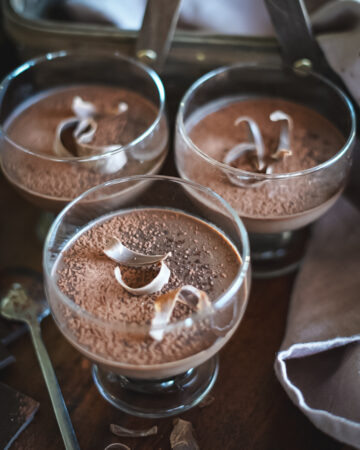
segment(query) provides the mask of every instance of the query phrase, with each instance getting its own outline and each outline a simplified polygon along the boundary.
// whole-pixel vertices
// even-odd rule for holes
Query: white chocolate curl
[[[236,160],[245,153],[252,152],[252,153],[256,150],[256,146],[252,143],[247,142],[245,143],[241,143],[230,149],[226,154],[223,160],[224,163],[229,165]],[[254,180],[254,176],[238,175],[225,171],[225,172],[231,183],[238,186],[243,188],[248,187],[253,187],[258,186],[263,182]]]
[[[252,153],[256,158],[256,170],[260,171],[264,169],[265,167],[264,159],[265,151],[264,145],[261,133],[258,125],[252,118],[245,116],[240,116],[235,120],[234,125],[236,126],[244,122],[248,123],[249,132],[252,142],[244,142],[237,145],[229,150],[224,157],[223,162],[228,165],[237,160],[241,156],[247,153]],[[257,187],[264,182],[261,180],[256,180],[255,174],[250,176],[244,175],[237,175],[227,171],[224,171],[230,182],[235,185],[244,188]]]
[[[149,283],[145,285],[138,288],[133,288],[126,284],[122,278],[121,271],[118,265],[114,270],[115,277],[119,284],[127,291],[132,294],[137,296],[140,295],[149,295],[156,292],[160,291],[164,285],[168,283],[171,274],[170,270],[166,264],[162,260],[160,270],[156,277]]]
[[[205,292],[190,285],[186,285],[159,296],[156,300],[154,306],[155,310],[155,314],[152,320],[149,335],[154,339],[159,341],[163,340],[164,332],[163,328],[169,323],[174,309],[178,301],[188,306],[192,309],[199,312],[207,308],[212,310],[212,305],[209,298]]]
[[[256,149],[255,144],[247,142],[245,143],[241,143],[230,149],[226,154],[223,160],[224,163],[229,165],[236,160],[241,156],[246,153],[251,152],[253,153]],[[261,180],[256,180],[255,174],[250,176],[242,175],[237,175],[227,171],[225,173],[231,183],[235,185],[244,188],[253,187],[257,187],[264,182]]]
[[[75,127],[73,134],[77,156],[84,157],[105,154],[120,149],[117,153],[93,162],[89,162],[88,164],[99,169],[100,173],[113,173],[122,169],[127,164],[127,157],[125,152],[121,150],[122,146],[120,144],[100,146],[90,145],[97,129],[97,124],[95,118],[97,112],[95,106],[91,102],[87,102],[77,95],[73,100],[72,105],[72,109],[76,117],[71,117],[60,122],[57,127],[53,147],[55,154],[65,157],[71,157],[75,156],[64,146],[62,139],[62,135],[66,128]],[[125,112],[128,108],[127,103],[121,102],[118,106],[118,114]]]
[[[229,165],[245,153],[254,153],[257,159],[257,165],[256,170],[267,174],[273,174],[273,163],[265,164],[265,149],[261,133],[258,124],[252,119],[246,116],[242,116],[237,118],[234,124],[237,125],[245,121],[248,122],[249,130],[252,136],[253,142],[247,142],[241,143],[230,149],[225,155],[223,162]],[[290,140],[293,127],[293,120],[289,115],[280,110],[275,110],[270,115],[270,120],[274,122],[277,121],[285,121],[281,128],[278,147],[277,150],[269,157],[276,161],[292,155],[292,151],[290,148]],[[266,180],[256,180],[256,173],[252,176],[234,174],[230,172],[224,171],[231,183],[240,187],[257,187],[266,182]]]
[[[137,267],[147,265],[149,265],[160,262],[164,260],[169,256],[171,256],[171,253],[160,255],[148,255],[131,250],[124,246],[119,239],[115,238],[111,238],[108,243],[107,247],[103,250],[106,255],[107,256],[114,261],[127,266],[132,266]]]
[[[245,116],[241,116],[236,119],[234,124],[237,126],[241,123],[246,122],[248,125],[252,140],[255,147],[256,156],[257,160],[257,170],[261,171],[264,169],[265,165],[264,159],[265,155],[265,149],[262,136],[258,125],[252,118]]]
[[[164,285],[168,283],[171,274],[170,270],[164,261],[172,253],[168,253],[163,255],[146,255],[129,249],[121,243],[119,239],[115,238],[111,238],[106,248],[103,250],[106,256],[114,261],[126,266],[135,267],[160,263],[160,271],[151,282],[138,288],[133,288],[127,285],[123,280],[120,268],[116,267],[114,270],[115,278],[125,290],[134,295],[138,295],[151,294],[161,290]]]
[[[76,117],[80,119],[85,119],[94,117],[96,113],[96,107],[91,102],[87,102],[83,100],[80,96],[75,96],[72,103],[72,109]]]
[[[276,110],[270,114],[270,120],[275,122],[276,121],[284,121],[281,127],[278,147],[275,153],[271,155],[271,159],[272,158],[277,160],[284,157],[292,155],[291,144],[291,135],[293,128],[293,121],[291,117],[287,114],[280,110]]]
[[[79,121],[73,133],[73,135],[77,143],[85,144],[91,142],[96,132],[97,128],[97,124],[94,119],[90,118],[86,118]]]

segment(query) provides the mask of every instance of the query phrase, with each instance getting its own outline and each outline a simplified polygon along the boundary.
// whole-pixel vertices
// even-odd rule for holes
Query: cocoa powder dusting
[[[143,133],[154,121],[158,112],[156,106],[137,93],[116,87],[97,85],[80,85],[48,91],[32,98],[18,108],[7,121],[5,128],[8,135],[16,144],[40,155],[54,155],[53,146],[56,128],[60,121],[75,115],[71,107],[74,96],[79,96],[85,101],[90,101],[96,106],[98,127],[91,144],[98,146],[119,144],[123,146],[131,142]],[[79,195],[87,189],[103,182],[120,176],[146,173],[153,165],[155,161],[143,162],[130,158],[124,168],[115,173],[107,174],[101,173],[93,163],[78,163],[75,159],[60,163],[41,158],[37,158],[24,152],[16,151],[6,140],[3,162],[4,174],[13,182],[33,193],[69,201]],[[128,105],[127,110],[117,115],[118,105],[121,101]]]
[[[106,321],[150,325],[154,312],[154,301],[161,294],[186,284],[190,284],[205,291],[213,301],[230,286],[240,266],[239,256],[229,242],[218,232],[207,224],[182,213],[173,212],[168,210],[143,210],[116,215],[96,224],[79,236],[71,246],[64,251],[55,267],[58,279],[57,283],[62,292],[81,307],[97,317]],[[210,346],[217,339],[205,320],[192,327],[165,334],[163,341],[154,341],[147,333],[137,336],[117,330],[110,325],[104,329],[91,324],[85,319],[74,318],[68,310],[64,315],[68,328],[78,342],[92,352],[117,361],[132,364],[155,364],[181,359],[196,353]],[[114,276],[115,263],[102,253],[109,237],[117,237],[130,249],[147,254],[160,254],[171,252],[166,262],[171,271],[169,283],[164,286],[161,292],[149,295],[133,296],[119,285]],[[126,282],[134,287],[138,287],[150,281],[159,269],[156,265],[151,267],[135,268],[120,266]],[[190,315],[191,311],[185,304],[177,303],[171,321],[174,322]]]
[[[328,120],[315,111],[301,105],[277,98],[261,98],[244,100],[231,103],[204,117],[190,129],[189,136],[198,148],[215,160],[222,162],[227,151],[241,142],[249,142],[248,130],[244,124],[235,127],[234,122],[240,116],[248,116],[255,120],[260,128],[265,146],[265,161],[271,161],[273,173],[288,173],[304,170],[316,166],[332,157],[343,147],[345,140],[337,128]],[[214,169],[199,156],[189,153],[185,156],[181,172],[188,178],[213,189],[222,196],[243,216],[255,217],[280,216],[295,214],[317,206],[336,194],[339,190],[339,185],[342,175],[339,171],[334,173],[329,170],[310,177],[298,177],[289,181],[266,182],[256,187],[242,188],[231,183],[223,171]],[[291,138],[292,155],[275,161],[270,158],[277,148],[279,141],[281,122],[271,122],[269,115],[276,110],[280,110],[292,117],[294,126]],[[251,171],[255,170],[247,157],[242,156],[231,165],[236,168]]]

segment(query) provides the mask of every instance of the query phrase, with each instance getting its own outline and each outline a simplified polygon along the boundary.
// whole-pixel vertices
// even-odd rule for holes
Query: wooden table
[[[196,432],[200,448],[204,450],[236,449],[311,450],[347,450],[351,448],[337,442],[316,429],[291,402],[275,377],[273,366],[275,354],[281,343],[284,332],[289,301],[294,279],[293,275],[269,280],[253,281],[249,304],[243,320],[237,332],[221,352],[219,377],[212,392],[215,399],[212,404],[201,409],[196,407],[180,416],[192,422]],[[82,449],[102,449],[112,442],[122,442],[134,449],[170,449],[169,438],[172,427],[172,418],[159,420],[145,420],[131,417],[114,408],[101,397],[93,383],[90,371],[90,363],[67,342],[50,317],[43,321],[43,337],[52,361]],[[26,334],[8,348],[16,357],[17,361],[0,372],[0,381],[36,399],[41,405],[33,421],[13,444],[13,449],[39,450],[62,449],[63,445],[44,382],[28,335]],[[40,212],[21,198],[0,174],[0,270],[6,267],[23,266],[41,271],[41,256],[42,246],[34,231]],[[133,428],[149,427],[155,424],[159,425],[159,434],[147,438],[128,439],[114,437],[108,429],[111,422]],[[168,164],[164,170],[167,174],[173,172],[170,155]]]

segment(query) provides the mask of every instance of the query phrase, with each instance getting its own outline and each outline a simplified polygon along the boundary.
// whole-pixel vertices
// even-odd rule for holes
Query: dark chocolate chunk
[[[39,407],[39,403],[27,396],[5,385],[0,384],[0,396],[1,400],[0,405],[0,448],[5,450],[9,449],[13,442],[26,427],[30,423]]]

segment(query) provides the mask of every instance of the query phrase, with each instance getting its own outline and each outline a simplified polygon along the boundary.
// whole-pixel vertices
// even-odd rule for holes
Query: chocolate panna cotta
[[[236,277],[241,266],[241,257],[232,243],[217,229],[203,221],[180,211],[154,208],[122,211],[101,217],[76,234],[60,253],[54,265],[52,275],[59,289],[72,302],[92,316],[74,314],[71,308],[56,300],[56,292],[49,293],[50,303],[65,335],[76,347],[92,359],[115,369],[131,365],[134,371],[130,375],[141,378],[166,376],[163,367],[158,373],[152,369],[147,373],[146,366],[179,362],[177,373],[182,373],[181,360],[199,354],[199,361],[192,366],[199,364],[212,356],[218,349],[217,343],[227,341],[236,328],[233,307],[215,312],[221,316],[221,323],[229,325],[225,332],[217,326],[217,322],[208,314],[189,325],[166,329],[166,324],[173,324],[193,316],[197,312],[212,313],[212,303],[227,290]],[[158,276],[161,263],[169,269],[169,277],[163,279],[160,290],[134,294],[130,291],[147,285]],[[158,263],[130,265],[141,255],[159,255]],[[114,254],[108,251],[115,239],[121,244],[118,256],[124,258],[124,264],[115,261]],[[157,320],[160,307],[169,307],[167,320]],[[120,284],[115,275],[116,270],[120,271],[124,285]],[[157,325],[163,325],[163,330],[152,330],[155,320]],[[139,326],[138,330],[132,330],[131,325]]]
[[[78,85],[45,91],[31,98],[16,108],[3,126],[10,141],[5,140],[2,165],[4,173],[11,182],[34,202],[47,209],[57,210],[89,188],[116,177],[155,172],[159,169],[166,152],[167,131],[165,121],[160,122],[160,132],[163,136],[156,151],[148,155],[143,151],[115,151],[132,142],[145,132],[155,121],[158,113],[156,106],[139,94],[119,87],[99,85]],[[78,158],[99,156],[112,152],[107,157],[91,161],[82,161]],[[11,141],[27,150],[23,152],[12,146]]]
[[[233,168],[247,171],[234,173],[221,168],[217,169],[196,152],[191,153],[187,148],[178,152],[178,166],[181,176],[211,188],[232,205],[242,218],[248,230],[252,232],[271,233],[296,229],[318,218],[340,195],[343,185],[336,177],[319,174],[311,180],[305,176],[285,177],[281,179],[265,179],[255,175],[290,174],[313,168],[327,161],[340,151],[346,140],[334,124],[314,110],[296,103],[278,98],[221,99],[209,104],[195,112],[187,121],[185,126],[188,136],[198,149],[212,159]]]

